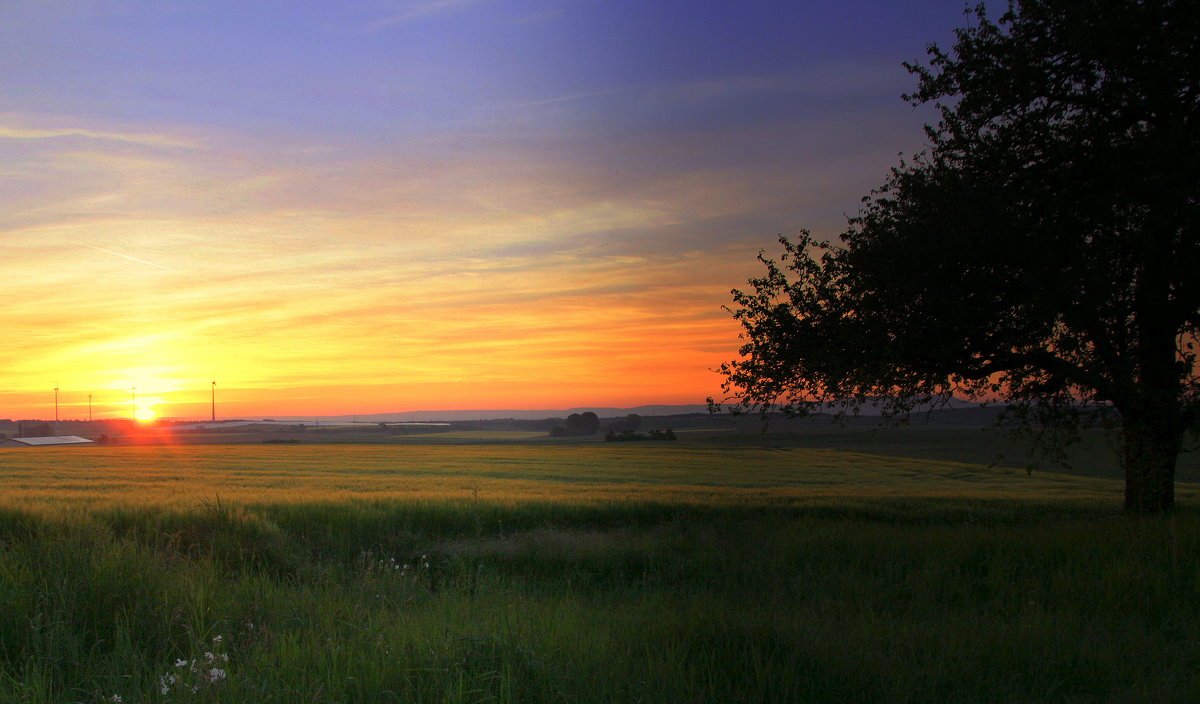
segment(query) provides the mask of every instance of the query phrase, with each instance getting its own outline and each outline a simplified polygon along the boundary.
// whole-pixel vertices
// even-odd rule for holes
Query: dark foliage
[[[555,437],[580,436],[588,436],[597,434],[600,429],[600,422],[598,416],[593,412],[587,411],[583,413],[573,413],[568,416],[564,426],[556,426],[551,429],[550,434]]]
[[[930,45],[928,65],[907,65],[920,81],[911,103],[935,105],[940,121],[927,127],[929,149],[893,169],[885,184],[868,197],[839,243],[818,242],[807,231],[784,244],[779,262],[760,254],[767,274],[750,281],[752,291],[734,291],[734,316],[744,326],[742,357],[721,367],[727,399],[737,409],[803,414],[818,408],[853,410],[881,399],[887,414],[901,415],[957,396],[1012,403],[1015,418],[1066,441],[1088,424],[1107,423],[1122,431],[1127,511],[1160,511],[1173,506],[1174,469],[1185,431],[1197,425],[1198,378],[1195,346],[1200,325],[1200,234],[1200,3],[1178,0],[1026,0],[1015,3],[994,23],[982,5],[971,11],[951,53]]]
[[[678,438],[673,430],[669,428],[664,431],[656,429],[650,431],[646,434],[636,433],[631,430],[624,430],[619,433],[611,430],[606,433],[605,440],[609,442],[642,441],[646,440],[657,441],[673,441]]]

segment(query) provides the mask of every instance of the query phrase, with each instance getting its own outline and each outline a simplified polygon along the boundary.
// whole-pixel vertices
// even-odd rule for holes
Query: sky
[[[207,417],[215,379],[218,416],[323,415],[452,409],[528,409],[701,403],[720,389],[715,367],[737,355],[739,328],[722,306],[759,268],[757,252],[777,250],[776,236],[805,228],[832,239],[901,154],[920,152],[932,113],[900,99],[916,85],[901,62],[923,59],[928,42],[949,46],[964,20],[962,0],[760,1],[652,0],[6,0],[0,4],[0,364],[0,418],[52,418],[57,386],[60,418],[97,417],[128,417],[141,407],[165,417]]]

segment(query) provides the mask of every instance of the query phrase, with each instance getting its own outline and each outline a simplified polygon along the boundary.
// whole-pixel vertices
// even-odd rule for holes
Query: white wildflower
[[[176,676],[170,672],[160,677],[160,684],[161,694],[166,695],[170,690],[171,686],[175,684],[178,681]]]
[[[202,652],[201,657],[189,660],[185,659],[175,660],[175,669],[166,673],[159,678],[160,693],[165,696],[177,688],[181,692],[190,692],[197,694],[218,685],[227,678],[227,671],[221,666],[229,661],[229,656],[215,647],[211,650]],[[224,639],[218,635],[211,640],[218,647]]]

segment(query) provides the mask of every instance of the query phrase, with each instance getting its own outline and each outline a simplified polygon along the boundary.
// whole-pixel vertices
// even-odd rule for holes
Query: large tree
[[[893,169],[885,184],[868,196],[838,243],[817,241],[807,232],[783,242],[779,261],[760,254],[766,273],[734,293],[733,315],[744,326],[741,358],[723,365],[725,400],[738,408],[803,413],[818,407],[859,405],[881,399],[889,413],[901,413],[954,396],[1007,402],[1042,425],[1071,426],[1107,418],[1120,430],[1128,512],[1157,512],[1173,507],[1175,466],[1187,431],[1196,427],[1199,390],[1195,347],[1200,324],[1200,4],[1194,0],[1019,0],[994,22],[982,5],[971,11],[950,52],[930,45],[928,62],[907,66],[920,82],[909,102],[934,105],[939,119],[927,127],[928,149]]]

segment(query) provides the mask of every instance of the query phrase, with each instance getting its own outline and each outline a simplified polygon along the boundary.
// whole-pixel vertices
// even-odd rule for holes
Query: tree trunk
[[[1148,413],[1144,416],[1123,414],[1123,444],[1122,461],[1125,474],[1125,512],[1134,515],[1161,513],[1172,509],[1174,505],[1174,484],[1177,459],[1182,446],[1182,433],[1177,418],[1162,417],[1169,414]]]

